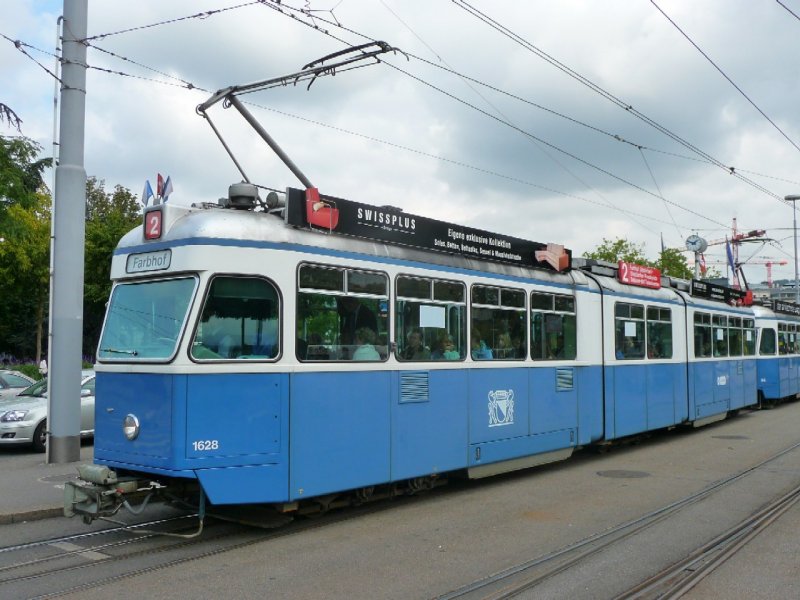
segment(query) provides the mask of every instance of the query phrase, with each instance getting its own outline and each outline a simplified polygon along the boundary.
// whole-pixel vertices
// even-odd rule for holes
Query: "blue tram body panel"
[[[778,359],[772,358],[758,358],[757,365],[758,389],[766,400],[777,400],[783,397],[780,382],[780,368]]]
[[[777,400],[794,396],[800,392],[800,381],[798,372],[800,371],[800,357],[775,356],[773,357],[760,357],[757,362],[757,386],[766,400]]]
[[[691,419],[701,419],[755,404],[757,400],[756,361],[752,358],[736,360],[693,361],[689,363],[689,375],[690,379],[689,398]]]
[[[688,417],[688,405],[686,399],[686,363],[676,363],[626,364],[605,367],[605,407],[606,439],[614,439],[671,426],[684,422]]]
[[[800,384],[798,381],[798,367],[800,360],[796,357],[788,357],[782,356],[778,359],[780,367],[780,382],[782,397],[787,397],[796,395],[800,390]]]
[[[468,443],[467,388],[467,372],[462,369],[404,372],[393,372],[391,411],[391,480],[401,480],[465,468]]]
[[[731,394],[730,409],[734,410],[755,404],[757,400],[757,368],[756,361],[752,359],[744,359],[740,360],[731,361],[730,367],[731,387]]]
[[[198,478],[212,503],[249,503],[286,501],[288,494],[288,428],[286,375],[257,374],[171,375],[97,373],[96,405],[95,459],[113,467],[187,478]],[[127,414],[134,414],[141,424],[139,436],[133,440],[125,439],[121,424]]]
[[[690,420],[700,419],[729,411],[730,385],[726,361],[689,362],[689,396]]]
[[[390,481],[390,393],[392,373],[388,371],[366,372],[325,372],[292,374],[290,388],[290,464],[289,495],[292,500],[379,484]]]
[[[285,400],[285,375],[273,374],[208,374],[188,377],[185,457],[206,461],[226,457],[248,457],[278,454],[281,450],[283,405]]]
[[[474,444],[530,435],[529,418],[529,385],[527,369],[519,368],[489,368],[469,370],[469,402],[469,443]]]
[[[129,466],[140,465],[173,470],[179,470],[175,445],[185,438],[185,418],[186,377],[165,374],[109,373],[99,372],[96,377],[95,430],[94,452],[96,460]],[[127,414],[134,414],[143,425],[139,436],[133,442],[126,439],[123,432],[123,420]]]

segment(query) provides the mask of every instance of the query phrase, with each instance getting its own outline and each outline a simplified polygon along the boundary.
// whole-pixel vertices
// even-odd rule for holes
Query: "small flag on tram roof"
[[[161,198],[163,194],[164,182],[162,175],[159,172],[157,175],[157,194],[156,194],[158,198]]]
[[[173,187],[171,181],[171,177],[167,176],[166,180],[164,183],[164,187],[162,191],[163,202],[166,202],[169,196],[173,191]]]
[[[149,180],[146,180],[142,194],[142,205],[147,206],[150,198],[154,196],[153,191]]]

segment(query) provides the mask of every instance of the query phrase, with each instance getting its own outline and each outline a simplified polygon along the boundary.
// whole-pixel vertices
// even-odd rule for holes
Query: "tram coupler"
[[[78,469],[79,481],[67,481],[64,490],[64,516],[69,517],[81,515],[87,524],[98,518],[112,516],[131,500],[137,498],[146,498],[162,487],[154,482],[125,476],[119,478],[116,472],[105,466],[99,465],[80,465]]]

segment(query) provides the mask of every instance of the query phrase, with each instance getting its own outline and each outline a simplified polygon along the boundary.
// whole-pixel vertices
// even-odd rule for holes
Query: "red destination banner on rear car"
[[[621,283],[642,287],[657,289],[661,288],[661,274],[659,269],[643,265],[618,261],[618,278]]]

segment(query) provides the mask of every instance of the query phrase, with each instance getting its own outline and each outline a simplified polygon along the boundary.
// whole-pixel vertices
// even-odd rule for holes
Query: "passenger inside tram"
[[[375,332],[366,327],[356,329],[355,336],[356,348],[352,355],[352,360],[357,361],[376,361],[381,360],[381,356],[375,347]]]

